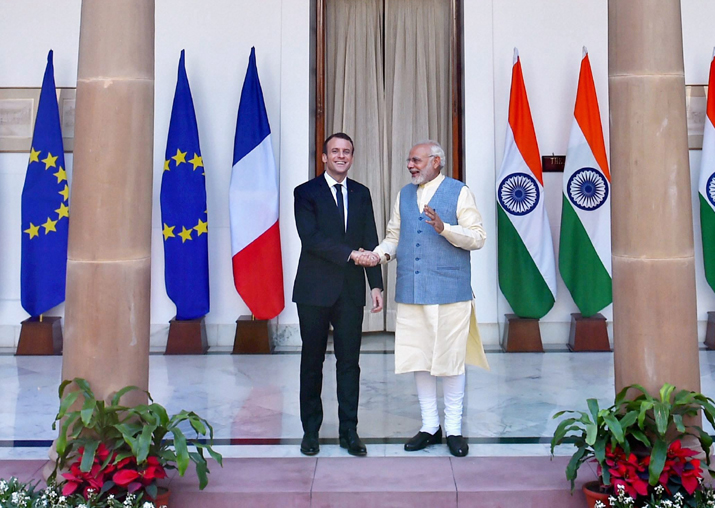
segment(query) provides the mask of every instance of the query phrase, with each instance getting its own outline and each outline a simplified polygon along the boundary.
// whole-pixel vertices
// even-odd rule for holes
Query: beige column
[[[97,396],[101,398],[126,385],[148,386],[148,365],[150,322],[150,265],[152,193],[154,85],[154,0],[82,0],[76,110],[74,166],[72,182],[64,340],[63,378],[83,377],[89,380]]]
[[[691,189],[687,139],[680,0],[609,0],[609,53],[610,133],[612,180],[612,238],[615,370],[616,390],[635,382],[654,392],[666,381],[684,389],[700,390],[699,373]]]

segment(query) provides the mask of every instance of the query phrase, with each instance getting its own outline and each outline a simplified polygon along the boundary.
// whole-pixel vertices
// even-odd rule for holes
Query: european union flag
[[[208,242],[208,226],[204,167],[201,155],[196,117],[185,66],[185,57],[182,49],[179,63],[177,83],[170,121],[160,195],[163,230],[165,262],[165,280],[168,296],[177,306],[176,320],[197,319],[209,313]]]
[[[64,159],[64,153],[54,75],[52,49],[48,56],[35,123],[29,162],[22,194],[21,205],[22,254],[21,261],[21,302],[24,309],[33,317],[37,317],[64,301],[66,276],[69,212],[69,189]]]

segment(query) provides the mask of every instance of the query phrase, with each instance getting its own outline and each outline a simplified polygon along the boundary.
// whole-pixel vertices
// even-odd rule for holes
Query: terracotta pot
[[[168,489],[160,487],[158,491],[156,499],[153,502],[156,508],[165,508],[169,506],[169,502],[170,492]]]
[[[588,482],[583,485],[582,489],[586,497],[587,503],[590,508],[595,508],[596,501],[601,501],[605,506],[606,508],[610,508],[611,506],[608,500],[609,495],[599,491],[600,481],[594,481]]]

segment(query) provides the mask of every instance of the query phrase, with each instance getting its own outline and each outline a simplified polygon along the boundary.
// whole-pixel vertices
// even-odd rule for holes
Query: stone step
[[[172,473],[169,485],[171,492],[170,508],[208,507],[217,508],[249,507],[342,508],[384,507],[407,508],[477,507],[482,508],[586,508],[586,503],[580,488],[582,483],[596,478],[588,464],[582,467],[575,492],[572,496],[564,473],[568,457],[479,457],[454,458],[450,457],[422,457],[312,458],[249,458],[225,459],[223,469],[213,462],[208,487],[200,492],[195,474],[191,469],[183,478]],[[40,478],[43,461],[0,461],[0,479],[15,476],[21,479]]]

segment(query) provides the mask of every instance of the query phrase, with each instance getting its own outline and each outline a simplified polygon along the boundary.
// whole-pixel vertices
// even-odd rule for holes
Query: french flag
[[[240,100],[235,137],[233,164],[229,192],[229,200],[233,274],[236,289],[256,319],[272,319],[285,308],[279,222],[279,177],[276,167],[272,148],[270,127],[256,65],[255,48],[252,48]]]

